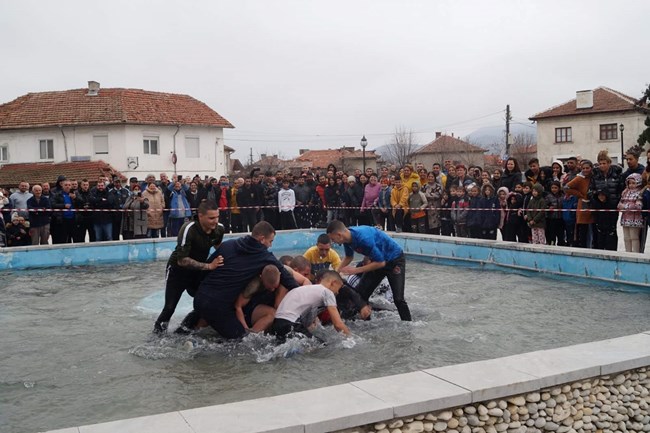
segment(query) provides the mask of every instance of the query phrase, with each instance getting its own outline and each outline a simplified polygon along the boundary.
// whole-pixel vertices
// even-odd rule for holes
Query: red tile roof
[[[80,161],[78,162],[48,163],[33,163],[7,164],[0,167],[0,187],[16,187],[20,181],[27,181],[31,184],[48,182],[53,186],[59,176],[62,175],[69,179],[76,179],[79,181],[84,178],[89,180],[91,184],[95,183],[101,174],[110,178],[116,173],[125,182],[126,178],[108,164],[103,161]]]
[[[605,87],[599,87],[593,90],[593,107],[576,109],[576,98],[537,114],[529,118],[531,120],[536,120],[554,117],[614,112],[631,111],[636,109],[636,99],[609,88]],[[647,103],[642,107],[648,108]]]
[[[87,96],[87,89],[80,89],[26,94],[10,102],[0,105],[0,130],[55,126],[113,124],[191,125],[233,128],[233,125],[205,104],[187,95],[154,92],[137,89],[108,88],[99,90],[97,96]]]
[[[363,150],[356,150],[352,151],[345,149],[329,149],[327,150],[310,150],[288,162],[293,162],[304,165],[308,165],[313,168],[326,168],[331,162],[335,165],[340,164],[342,159],[359,159],[363,158]],[[373,160],[377,158],[374,150],[366,150],[365,155],[367,160]]]
[[[469,143],[458,138],[446,135],[442,135],[433,141],[422,147],[415,152],[415,154],[432,154],[454,152],[467,152],[480,153],[487,152],[487,150]]]

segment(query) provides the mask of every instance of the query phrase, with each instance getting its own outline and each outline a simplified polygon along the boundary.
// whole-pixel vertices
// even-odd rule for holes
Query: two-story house
[[[227,156],[224,148],[223,129],[234,126],[204,103],[187,95],[155,92],[136,89],[112,88],[101,89],[99,83],[91,81],[86,89],[32,93],[27,94],[0,106],[0,164],[59,162],[74,161],[104,161],[127,177],[134,176],[143,179],[147,173],[177,173],[185,175],[211,176],[228,174]]]
[[[537,150],[541,165],[548,165],[555,159],[565,160],[572,156],[579,156],[583,158],[594,160],[600,150],[607,150],[614,163],[621,163],[621,146],[625,149],[635,145],[640,134],[645,129],[644,122],[646,117],[636,104],[636,99],[606,87],[599,87],[593,90],[578,91],[574,99],[534,115],[529,119],[537,123]]]

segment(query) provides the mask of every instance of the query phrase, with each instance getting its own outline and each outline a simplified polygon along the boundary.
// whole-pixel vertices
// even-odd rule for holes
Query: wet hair
[[[204,215],[208,213],[208,211],[219,210],[218,206],[215,202],[210,200],[207,200],[200,203],[197,209],[197,212],[202,215]]]
[[[280,263],[281,263],[284,265],[290,265],[291,261],[292,261],[293,257],[289,255],[284,255],[279,258]]]
[[[329,234],[346,230],[346,227],[344,223],[338,220],[332,220],[328,225],[327,230],[326,228],[326,233]]]
[[[253,228],[251,234],[254,237],[262,236],[267,237],[276,232],[272,225],[266,221],[261,221],[256,224]]]
[[[343,280],[341,276],[338,272],[331,270],[324,270],[320,272],[319,272],[315,280],[321,283],[324,281],[330,281],[332,280],[337,281],[343,283]]]
[[[320,244],[330,244],[331,242],[331,241],[327,234],[323,233],[324,234],[319,235],[317,239],[317,243]]]
[[[298,255],[293,258],[289,264],[290,267],[295,270],[300,270],[311,267],[311,265],[307,259],[303,256],[302,255]]]
[[[279,283],[281,273],[277,266],[273,265],[266,265],[262,270],[260,277],[261,277],[262,283],[266,286],[268,282],[268,284],[275,283],[276,286],[278,281]]]

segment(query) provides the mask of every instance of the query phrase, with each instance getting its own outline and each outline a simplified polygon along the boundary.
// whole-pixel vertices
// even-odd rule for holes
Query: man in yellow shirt
[[[308,260],[311,265],[311,271],[312,275],[316,275],[319,271],[328,269],[337,270],[340,265],[341,260],[337,252],[331,248],[331,241],[327,234],[321,234],[317,240],[317,244],[309,248],[303,255]]]

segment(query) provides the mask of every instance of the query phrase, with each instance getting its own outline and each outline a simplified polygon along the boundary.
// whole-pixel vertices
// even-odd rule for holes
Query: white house
[[[0,164],[101,160],[109,164],[127,177],[134,176],[143,179],[147,173],[178,173],[192,176],[196,174],[213,176],[229,173],[224,147],[223,128],[233,128],[233,125],[205,104],[187,95],[154,92],[136,89],[111,88],[100,89],[99,83],[90,81],[87,89],[81,89],[27,94],[0,106]]]
[[[565,160],[571,156],[580,156],[587,159],[595,160],[599,151],[606,149],[615,164],[621,162],[621,142],[625,150],[635,144],[640,134],[645,128],[644,123],[646,116],[633,98],[606,87],[599,87],[593,90],[578,91],[575,99],[551,108],[532,116],[530,120],[537,122],[537,150],[541,165],[548,165],[555,159]]]

